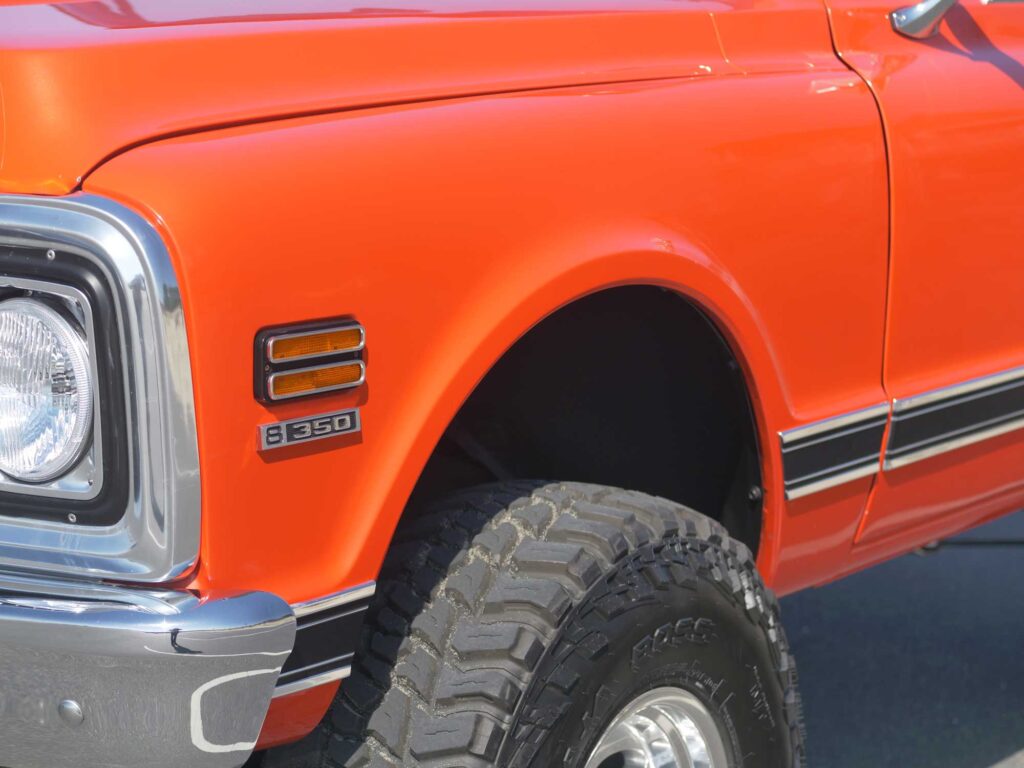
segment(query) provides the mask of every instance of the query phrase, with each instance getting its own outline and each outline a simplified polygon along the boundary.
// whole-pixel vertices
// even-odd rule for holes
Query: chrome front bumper
[[[293,648],[296,622],[291,607],[275,595],[256,592],[202,602],[189,592],[140,590],[50,579],[0,574],[0,766],[7,768],[236,768],[246,761],[257,740],[281,668]]]

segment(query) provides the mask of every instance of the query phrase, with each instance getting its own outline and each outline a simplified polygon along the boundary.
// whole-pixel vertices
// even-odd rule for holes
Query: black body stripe
[[[787,485],[806,483],[834,473],[839,473],[867,462],[878,462],[886,419],[882,417],[873,421],[810,438],[784,447],[783,452]]]
[[[350,666],[356,650],[364,618],[372,597],[367,597],[360,600],[302,616],[297,619],[297,630],[294,648],[283,666],[278,682],[278,687],[289,684],[326,672]]]
[[[850,480],[858,473],[862,476],[873,473],[879,464],[888,412],[877,407],[865,411],[860,419],[856,412],[780,434],[782,446],[784,481],[787,498],[793,498]],[[830,421],[840,421],[839,426],[828,428]]]
[[[971,436],[981,437],[988,431],[1024,419],[1024,377],[961,393],[952,392],[950,396],[920,405],[897,410],[893,415],[893,422],[886,453],[886,461],[898,461],[919,452],[941,452],[946,443],[950,450],[962,441],[971,442]]]

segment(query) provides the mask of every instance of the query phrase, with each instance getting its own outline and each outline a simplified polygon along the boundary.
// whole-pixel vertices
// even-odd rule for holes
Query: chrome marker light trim
[[[889,407],[886,402],[877,405],[779,433],[783,462],[785,497],[790,501],[876,473],[879,469],[884,431],[888,420]]]
[[[267,396],[270,401],[277,402],[358,387],[365,383],[366,375],[366,366],[364,361],[358,359],[344,360],[344,359],[312,366],[290,369],[283,369],[270,374],[267,378]],[[341,367],[351,365],[358,365],[360,369],[359,378],[355,381],[341,384],[319,387],[284,395],[274,395],[274,383],[278,378],[296,374]]]
[[[289,363],[334,356],[351,354],[361,351],[365,348],[365,330],[362,324],[351,322],[332,325],[326,325],[315,330],[276,333],[267,337],[265,352],[267,361],[271,363]],[[325,334],[355,329],[360,332],[359,341],[357,345],[342,350],[333,350],[283,358],[276,357],[274,353],[274,347],[277,342],[310,336]]]
[[[892,426],[885,454],[885,470],[896,469],[944,453],[1024,428],[1024,368],[1016,368],[907,398],[895,400]]]
[[[96,528],[0,517],[0,565],[91,577],[115,576],[139,582],[159,582],[174,579],[191,570],[198,556],[200,521],[200,481],[190,360],[179,287],[166,247],[157,233],[141,216],[122,205],[97,195],[78,194],[60,198],[0,195],[0,244],[63,249],[90,259],[102,270],[114,292],[126,381],[131,474],[130,501],[124,516],[114,525]]]

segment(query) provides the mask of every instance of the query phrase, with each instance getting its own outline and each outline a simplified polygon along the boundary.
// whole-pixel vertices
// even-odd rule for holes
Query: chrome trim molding
[[[886,470],[896,469],[950,451],[1024,428],[1024,368],[1016,368],[906,398],[894,400],[892,425],[886,449],[884,466]]]
[[[779,433],[783,445],[787,445],[822,433],[831,431],[867,420],[888,415],[889,407],[887,403],[880,404],[863,409],[850,412]]]
[[[784,495],[787,500],[794,500],[874,474],[879,471],[879,456],[875,455],[869,463],[865,463],[861,466],[815,481],[791,489],[787,488]]]
[[[376,582],[371,581],[327,596],[291,605],[294,615],[298,618],[324,611],[343,605],[372,597],[376,590]]]
[[[366,366],[364,361],[357,359],[348,359],[299,368],[282,369],[271,374],[267,377],[267,386],[268,398],[273,402],[279,402],[288,400],[358,387],[365,383],[366,375]],[[358,365],[360,369],[359,379],[348,383],[319,387],[285,395],[273,395],[274,385],[277,378],[295,374],[347,366]]]
[[[884,463],[885,470],[893,470],[929,458],[1005,434],[1019,429],[1024,428],[1024,418],[1022,418],[993,427],[958,438],[952,439],[939,445],[917,451],[910,455],[893,458],[887,458]]]
[[[271,363],[288,363],[354,353],[361,351],[365,348],[365,328],[359,323],[348,322],[329,325],[313,330],[293,332],[284,332],[268,335],[265,348],[266,359]],[[274,354],[274,346],[276,342],[286,340],[347,330],[356,329],[360,332],[359,341],[357,345],[346,349],[334,350],[284,358],[277,358]]]
[[[173,590],[149,590],[110,586],[96,582],[51,577],[0,572],[0,604],[15,605],[30,605],[58,611],[82,612],[82,606],[103,606],[108,609],[116,608],[121,610],[165,616],[175,616],[198,605],[200,601],[193,593]]]
[[[795,499],[878,472],[881,457],[881,469],[888,471],[1024,428],[1024,366],[1010,369],[908,397],[893,399],[884,449],[873,450],[873,440],[885,433],[887,405],[883,404],[780,433],[786,498]],[[805,453],[799,462],[794,459],[802,449]]]
[[[330,683],[336,681],[345,679],[351,675],[351,666],[346,666],[338,669],[330,671],[288,684],[279,686],[275,689],[272,698],[275,699]]]
[[[1024,379],[1024,366],[992,374],[975,378],[957,384],[928,391],[924,393],[905,398],[897,398],[893,400],[893,412],[898,413],[985,389],[991,388],[1006,383],[1015,382]]]
[[[785,496],[787,500],[796,499],[873,474],[879,470],[884,432],[888,419],[889,407],[886,402],[871,407],[851,412],[779,433],[782,454]]]
[[[125,371],[131,450],[130,504],[123,518],[113,526],[92,527],[0,517],[0,567],[27,568],[90,577],[119,577],[138,582],[157,582],[175,579],[190,571],[197,559],[200,527],[200,480],[189,350],[177,280],[164,242],[146,220],[123,205],[93,194],[77,194],[61,198],[0,195],[0,244],[63,249],[90,259],[103,271],[114,292]]]

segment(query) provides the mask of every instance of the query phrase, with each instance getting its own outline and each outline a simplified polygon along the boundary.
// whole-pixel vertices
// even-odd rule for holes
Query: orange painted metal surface
[[[289,743],[300,739],[310,733],[323,717],[338,691],[339,683],[335,681],[300,692],[273,699],[263,725],[256,749],[262,750]]]
[[[795,72],[596,86],[377,109],[215,132],[148,145],[116,158],[89,178],[85,189],[115,196],[148,211],[173,246],[187,304],[200,434],[204,490],[202,564],[195,586],[270,589],[294,602],[374,578],[394,525],[423,464],[452,415],[487,369],[519,336],[559,306],[600,288],[627,283],[661,283],[694,298],[718,321],[750,371],[764,446],[774,446],[776,431],[883,400],[878,374],[884,318],[885,228],[884,160],[875,106],[862,83],[836,61],[830,68],[799,66]],[[349,313],[367,327],[367,386],[349,393],[267,408],[251,399],[251,341],[259,326]],[[363,406],[363,433],[343,449],[334,444],[288,449],[268,458],[254,451],[256,424],[351,405]],[[765,451],[768,504],[762,567],[773,578],[785,511],[779,487],[778,454]],[[849,514],[860,514],[867,488],[847,500]],[[291,525],[281,531],[280,511],[288,509]]]
[[[936,36],[920,42],[895,34],[886,16],[892,5],[876,0],[828,0],[838,53],[868,81],[878,100],[887,135],[891,183],[892,248],[884,383],[890,398],[902,398],[1024,365],[1024,302],[1020,301],[1024,264],[1024,38],[1024,11],[1019,4],[963,0],[947,12]],[[865,552],[894,553],[918,544],[930,524],[942,526],[944,516],[957,517],[970,508],[977,517],[990,508],[1012,509],[1024,503],[1020,469],[1024,464],[1024,443],[1018,437],[996,440],[881,475],[858,541],[878,543]]]
[[[194,3],[134,2],[76,2],[52,4],[0,3],[0,89],[3,93],[4,142],[0,145],[0,191],[51,194],[68,193],[98,163],[123,148],[159,136],[286,115],[307,114],[361,106],[560,85],[743,72],[742,49],[738,66],[727,63],[722,46],[756,37],[762,23],[776,28],[775,42],[759,53],[793,65],[825,63],[827,30],[818,5],[808,0],[792,0],[780,11],[762,0],[735,3],[738,18],[716,32],[716,12],[733,10],[734,3],[693,0],[682,6],[672,0],[501,2],[437,0],[422,8],[376,11],[363,5],[310,0],[251,3]]]
[[[778,432],[1024,362],[1014,336],[1024,320],[1014,296],[1024,224],[1004,193],[1024,197],[1019,69],[1023,35],[1019,10],[969,3],[950,20],[962,26],[955,43],[980,57],[898,38],[872,0],[828,0],[839,58],[819,0],[501,0],[438,0],[407,10],[372,9],[323,0],[265,0],[248,4],[143,2],[0,3],[0,191],[59,195],[78,188],[114,197],[144,214],[165,237],[181,284],[192,357],[203,487],[202,558],[190,586],[206,594],[265,588],[296,604],[374,579],[406,500],[437,440],[475,385],[520,336],[561,306],[600,289],[627,284],[657,284],[691,298],[717,323],[744,369],[754,403],[766,491],[759,567],[781,593],[821,582],[1020,504],[1023,450],[1012,436],[786,502]],[[367,327],[366,385],[308,401],[263,405],[252,394],[252,339],[265,326],[343,315]],[[256,450],[258,424],[360,406],[362,434],[261,454]],[[336,686],[275,700],[260,745],[280,744],[313,727]],[[994,258],[990,269],[971,269],[979,248]],[[969,474],[954,491],[934,481]]]

